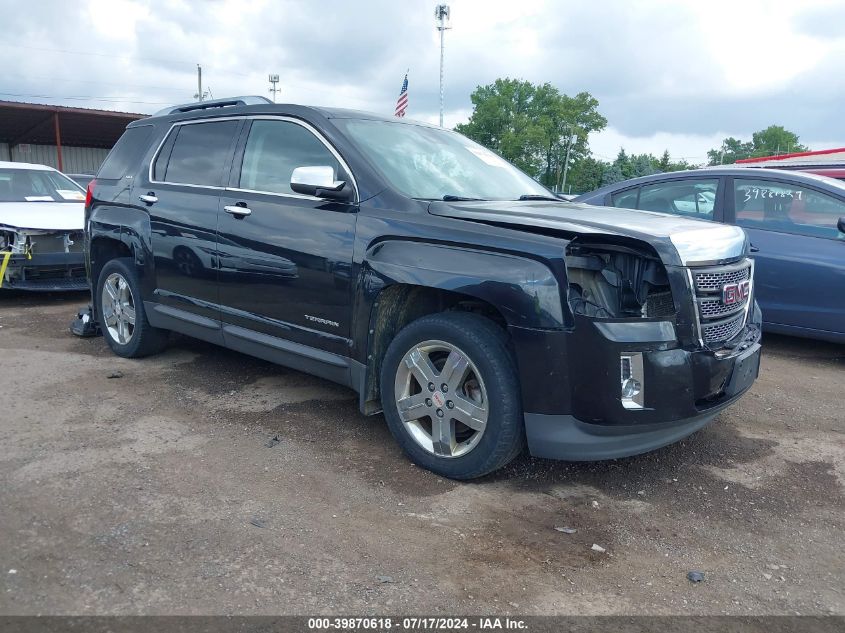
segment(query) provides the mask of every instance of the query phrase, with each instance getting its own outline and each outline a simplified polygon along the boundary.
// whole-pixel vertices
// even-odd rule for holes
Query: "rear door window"
[[[154,170],[155,176],[168,183],[213,186],[221,186],[223,182],[223,175],[230,161],[236,134],[241,122],[237,120],[226,120],[178,125],[171,133],[176,135],[168,159],[163,150],[159,155]],[[160,161],[167,160],[166,167]]]
[[[639,209],[666,213],[699,219],[710,220],[714,218],[719,179],[692,179],[665,181],[643,186],[641,190],[638,205]]]
[[[150,125],[129,127],[120,138],[108,155],[98,171],[97,179],[120,179],[129,174],[134,174],[138,169],[141,158],[149,147],[154,127]]]
[[[814,237],[838,238],[842,236],[837,227],[839,218],[845,216],[845,201],[809,188],[797,183],[788,183],[755,179],[741,179],[735,178],[733,186],[736,217],[736,224],[744,227],[765,229]]]

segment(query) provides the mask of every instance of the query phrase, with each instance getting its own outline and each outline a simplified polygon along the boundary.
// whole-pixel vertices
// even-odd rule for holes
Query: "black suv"
[[[86,253],[95,317],[115,354],[136,358],[161,350],[173,330],[348,385],[358,392],[364,414],[383,412],[393,435],[412,461],[450,478],[475,478],[503,466],[527,445],[532,455],[572,460],[595,460],[637,454],[674,442],[702,427],[749,388],[759,372],[759,313],[753,297],[753,266],[743,229],[652,213],[576,205],[562,201],[494,153],[456,133],[429,125],[351,111],[270,103],[259,97],[242,97],[176,107],[130,125],[89,187],[86,209]]]

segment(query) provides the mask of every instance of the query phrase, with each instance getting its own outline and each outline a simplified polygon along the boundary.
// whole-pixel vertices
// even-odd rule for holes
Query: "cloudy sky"
[[[591,137],[591,148],[596,156],[611,159],[622,145],[630,152],[670,153],[693,162],[704,160],[706,151],[728,135],[744,138],[772,123],[783,124],[814,149],[845,146],[845,74],[840,70],[845,54],[845,0],[639,0],[635,2],[619,0],[452,0],[452,28],[446,35],[446,122],[450,125],[466,120],[472,111],[469,96],[474,87],[504,76],[554,84],[565,93],[592,92],[609,122],[608,129]],[[410,67],[410,118],[437,120],[439,46],[433,18],[435,0],[192,0],[0,0],[0,60],[0,99],[92,107],[150,113],[168,104],[191,101],[196,90],[196,63],[203,65],[203,84],[216,98],[236,94],[268,94],[267,73],[280,74],[281,101],[345,107],[392,113],[403,75]]]

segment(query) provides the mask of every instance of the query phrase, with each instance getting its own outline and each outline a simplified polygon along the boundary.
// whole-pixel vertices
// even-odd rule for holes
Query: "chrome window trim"
[[[249,193],[272,196],[307,200],[314,201],[325,201],[325,199],[310,195],[293,193],[288,194],[284,193],[248,189],[231,187],[225,187],[223,191],[232,192],[236,192]]]
[[[299,194],[246,189],[226,186],[202,185],[164,181],[157,181],[153,179],[153,167],[164,145],[176,126],[195,124],[209,123],[230,120],[260,120],[285,121],[299,125],[314,135],[329,151],[348,174],[353,188],[354,194],[353,204],[359,204],[360,198],[357,181],[349,165],[329,141],[315,128],[311,124],[287,115],[245,115],[239,116],[211,117],[213,118],[174,122],[163,137],[155,151],[149,165],[148,172],[148,179],[151,184],[175,185],[235,192],[253,193],[315,201],[325,200],[318,197]]]

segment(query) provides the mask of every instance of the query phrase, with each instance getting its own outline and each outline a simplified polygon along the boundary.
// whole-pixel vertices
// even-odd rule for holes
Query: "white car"
[[[83,255],[83,236],[85,191],[75,182],[54,169],[43,165],[0,161],[0,289],[47,290],[82,290],[88,288]]]

